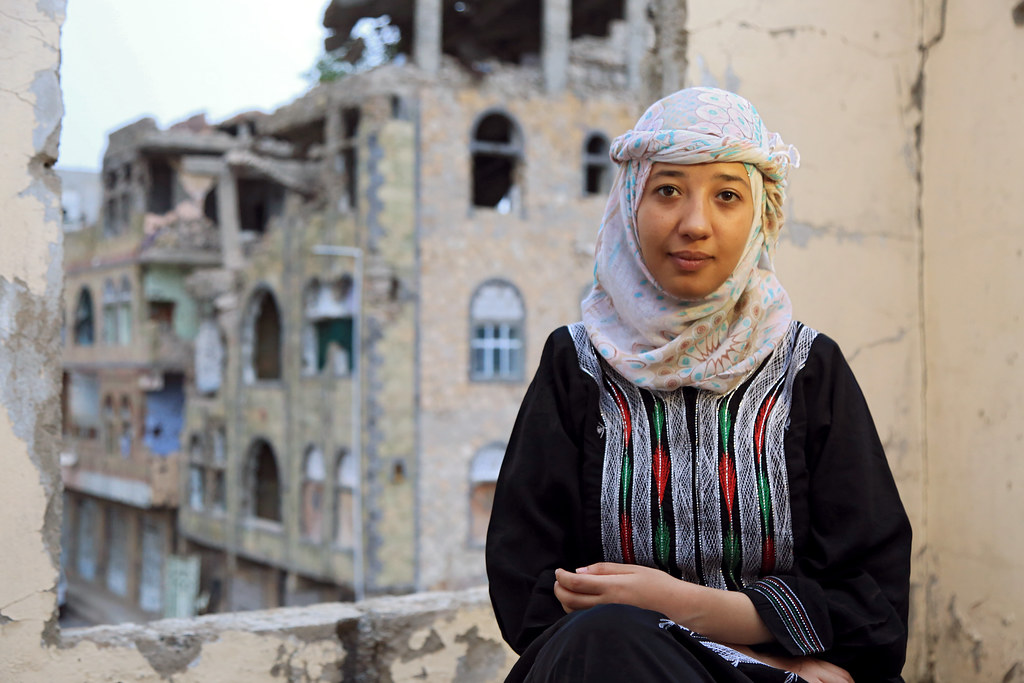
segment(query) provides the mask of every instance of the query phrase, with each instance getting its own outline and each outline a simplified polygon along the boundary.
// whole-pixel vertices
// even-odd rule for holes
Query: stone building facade
[[[104,208],[97,226],[67,236],[67,312],[65,482],[67,486],[65,564],[74,610],[104,621],[101,603],[113,603],[106,618],[188,614],[190,601],[203,611],[236,611],[484,584],[483,540],[505,441],[548,332],[579,317],[579,302],[591,279],[593,243],[611,180],[608,143],[636,117],[629,91],[628,26],[617,3],[591,3],[586,35],[573,42],[570,30],[540,49],[537,16],[522,16],[516,38],[524,53],[433,54],[434,71],[395,63],[316,87],[271,115],[245,114],[212,126],[199,116],[161,131],[145,119],[112,133],[103,164]],[[347,33],[361,12],[381,9],[370,2],[347,13],[334,4],[325,17],[335,30]],[[475,37],[510,30],[499,14],[471,24]],[[569,22],[570,3],[554,4],[560,22]],[[427,36],[423,24],[406,34]]]

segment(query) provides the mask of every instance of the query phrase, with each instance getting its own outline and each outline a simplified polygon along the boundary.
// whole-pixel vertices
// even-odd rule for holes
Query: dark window
[[[83,346],[88,346],[94,344],[94,316],[92,299],[91,294],[88,288],[83,287],[79,295],[78,302],[76,306],[73,336],[74,343]]]
[[[588,136],[584,145],[583,164],[584,168],[583,191],[584,195],[597,195],[606,194],[610,189],[612,170],[612,165],[609,156],[609,142],[603,134],[594,133]]]
[[[503,114],[493,113],[481,119],[474,130],[471,147],[473,178],[472,194],[474,206],[498,209],[500,213],[509,213],[518,202],[518,166],[522,157],[522,143],[516,124]]]

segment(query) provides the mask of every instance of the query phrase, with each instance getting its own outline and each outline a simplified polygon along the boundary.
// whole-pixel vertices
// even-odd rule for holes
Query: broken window
[[[260,519],[281,522],[281,490],[278,467],[273,449],[266,441],[259,439],[249,449],[249,459],[248,511],[250,515]]]
[[[120,409],[121,427],[119,442],[120,455],[125,459],[130,458],[133,445],[133,439],[134,423],[130,398],[126,396],[122,396]]]
[[[355,291],[352,278],[346,275],[329,283],[322,283],[315,278],[306,286],[304,294],[304,319],[302,337],[302,365],[304,374],[311,375],[328,370],[335,376],[348,376],[354,369],[355,360],[353,351],[354,317],[356,308]]]
[[[517,125],[511,118],[499,113],[490,113],[479,120],[474,130],[471,143],[473,183],[473,206],[492,208],[503,214],[510,213],[519,203],[517,183],[519,175],[518,167],[522,158],[522,138]]]
[[[226,357],[224,338],[221,329],[214,319],[208,317],[200,324],[195,341],[195,366],[196,386],[199,393],[205,395],[213,395],[220,390],[224,377]]]
[[[470,526],[469,540],[472,545],[482,546],[485,540],[487,528],[492,507],[496,483],[505,451],[504,444],[491,444],[478,452],[473,458],[470,468]]]
[[[81,578],[87,581],[94,581],[96,577],[97,554],[96,541],[96,531],[99,515],[98,506],[95,500],[91,498],[83,498],[78,510],[77,539],[77,554],[75,566],[77,572]]]
[[[583,152],[583,192],[585,196],[607,194],[610,189],[612,172],[612,165],[609,155],[609,142],[606,136],[600,133],[592,133],[586,137]]]
[[[165,333],[173,330],[173,326],[175,307],[175,302],[171,300],[148,300],[149,320],[156,323],[158,330]]]
[[[104,283],[101,303],[103,324],[102,331],[102,339],[104,344],[117,344],[117,312],[119,301],[119,296],[112,280],[107,279]]]
[[[145,393],[145,428],[144,443],[152,454],[162,456],[170,455],[180,450],[180,433],[183,425],[184,403],[184,381],[181,373],[167,373],[162,376],[162,388]]]
[[[322,538],[323,499],[326,476],[323,454],[318,447],[311,445],[306,450],[303,465],[303,475],[301,497],[301,533],[305,539],[319,542]]]
[[[147,201],[147,211],[156,214],[164,214],[172,210],[174,205],[174,194],[175,172],[166,159],[153,159],[149,166],[150,174]]]
[[[476,381],[499,380],[521,380],[523,375],[523,332],[525,315],[522,299],[517,289],[508,282],[493,280],[485,283],[478,288],[472,299],[470,315],[471,323],[471,364],[470,377]]]
[[[355,500],[355,494],[359,476],[358,463],[353,455],[347,449],[341,448],[338,453],[335,465],[334,538],[335,545],[344,548],[354,547],[355,535],[354,521],[356,517]]]
[[[73,340],[76,345],[86,346],[94,344],[94,313],[91,293],[88,287],[83,287],[80,291],[76,306],[73,333]]]
[[[107,588],[113,593],[120,596],[126,596],[128,592],[127,527],[124,511],[119,506],[109,506],[106,511],[106,545],[107,549],[106,582]]]
[[[202,439],[198,434],[193,434],[190,440],[188,479],[188,496],[189,506],[192,510],[199,511],[204,510],[206,497],[205,484],[205,458]]]
[[[68,401],[70,413],[69,421],[72,435],[79,438],[96,438],[101,431],[100,397],[100,389],[98,377],[93,374],[70,372],[69,377]]]
[[[219,222],[218,188],[215,184],[207,193],[204,200],[203,209],[204,214],[209,220],[215,224]]]
[[[118,292],[118,301],[116,317],[117,319],[117,331],[116,336],[119,344],[123,345],[127,345],[131,343],[132,331],[132,319],[131,315],[132,303],[132,287],[131,282],[128,276],[123,276],[121,280],[121,285]]]
[[[260,380],[280,379],[281,375],[281,351],[283,334],[279,310],[273,295],[269,290],[261,288],[256,291],[250,299],[242,335],[243,371],[245,382],[250,383]]]
[[[336,158],[336,172],[343,177],[344,185],[344,193],[342,197],[342,209],[354,213],[358,207],[358,142],[357,137],[361,113],[359,108],[343,108],[341,112],[342,124],[342,136]]]
[[[239,218],[241,230],[258,234],[264,234],[271,219],[281,214],[283,210],[285,192],[283,187],[269,180],[260,178],[239,178],[238,184]]]
[[[163,595],[164,531],[162,526],[148,515],[144,515],[140,527],[141,543],[141,568],[139,580],[139,606],[147,612],[158,613],[162,611],[163,605]]]

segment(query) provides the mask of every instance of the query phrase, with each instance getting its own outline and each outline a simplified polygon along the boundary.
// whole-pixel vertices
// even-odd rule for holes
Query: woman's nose
[[[711,233],[709,208],[702,199],[694,198],[689,201],[683,202],[679,207],[679,214],[677,222],[677,228],[680,233],[694,239],[699,239],[707,236]]]

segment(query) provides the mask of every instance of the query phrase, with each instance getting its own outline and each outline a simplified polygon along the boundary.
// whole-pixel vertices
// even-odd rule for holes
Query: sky
[[[99,169],[109,132],[148,115],[162,128],[205,110],[208,121],[220,121],[242,111],[257,109],[269,112],[304,93],[311,86],[306,74],[321,54],[324,31],[320,22],[329,0],[68,0],[66,20],[62,32],[61,82],[65,109],[57,167],[67,169]]]

